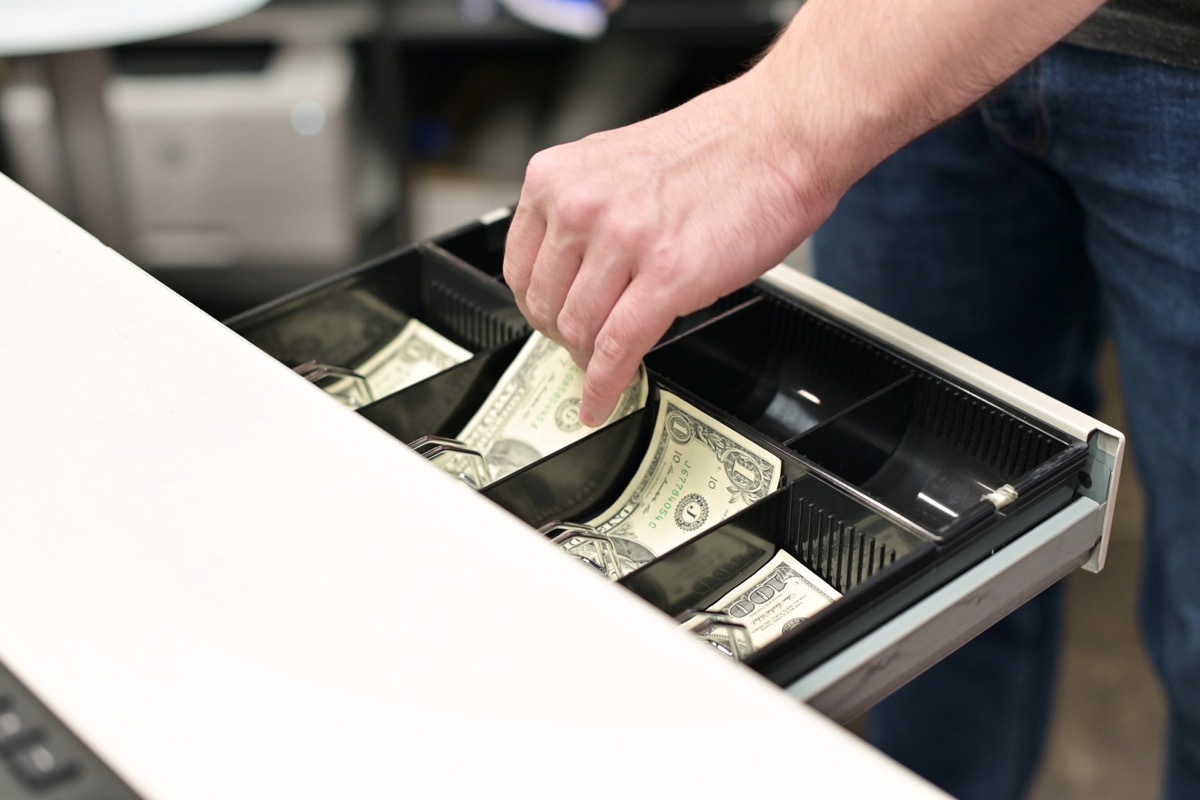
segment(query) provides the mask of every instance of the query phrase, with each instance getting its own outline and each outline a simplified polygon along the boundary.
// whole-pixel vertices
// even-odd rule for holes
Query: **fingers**
[[[593,249],[588,251],[558,315],[557,325],[562,345],[567,348],[576,364],[586,369],[591,359],[596,338],[617,302],[629,285],[632,266],[627,257]]]
[[[519,203],[514,213],[506,240],[503,270],[505,281],[512,291],[522,315],[529,316],[525,304],[525,298],[534,264],[547,230],[545,217],[535,207],[532,203]]]
[[[595,339],[593,352],[586,371],[580,418],[588,426],[595,427],[603,423],[612,413],[622,392],[633,380],[644,356],[666,332],[676,317],[673,305],[664,301],[659,286],[650,286],[650,281],[637,277],[630,283],[615,304]]]
[[[533,327],[560,344],[564,344],[556,323],[579,270],[585,250],[586,237],[573,231],[562,224],[553,225],[530,203],[518,205],[507,237],[504,262],[504,275],[521,312]]]
[[[506,243],[504,274],[519,307],[532,326],[568,349],[576,363],[587,370],[580,416],[585,425],[596,427],[609,418],[622,392],[635,378],[643,357],[668,329],[676,315],[676,304],[660,296],[663,288],[650,278],[633,279],[635,251],[623,246],[584,246],[585,238],[560,234],[528,205],[518,205]]]
[[[559,331],[557,323],[565,301],[579,272],[584,254],[584,247],[581,241],[563,241],[552,231],[545,236],[535,259],[524,298],[523,312],[530,323],[549,338],[560,344],[565,344]]]
[[[622,392],[637,375],[642,358],[670,326],[685,298],[669,295],[661,282],[672,279],[674,270],[666,269],[654,243],[662,226],[633,210],[637,203],[611,203],[612,187],[604,179],[597,190],[595,176],[608,176],[606,170],[586,169],[582,186],[576,170],[568,170],[568,181],[561,174],[567,152],[563,146],[537,154],[527,167],[526,180],[506,241],[504,275],[522,313],[534,328],[567,348],[575,362],[586,369],[581,421],[595,428],[610,416]],[[611,165],[611,158],[598,159],[605,165]],[[593,149],[604,142],[591,141]],[[641,277],[653,273],[660,278]]]

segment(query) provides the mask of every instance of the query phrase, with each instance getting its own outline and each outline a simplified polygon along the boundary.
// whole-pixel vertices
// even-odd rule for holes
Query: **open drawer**
[[[644,408],[524,465],[480,490],[485,497],[557,541],[575,542],[555,523],[587,521],[621,497],[654,445],[656,411],[665,397],[680,398],[779,463],[780,480],[743,509],[660,551],[608,533],[585,560],[667,615],[681,620],[715,613],[727,644],[741,625],[715,606],[782,551],[820,579],[834,600],[814,614],[792,620],[768,640],[730,650],[714,635],[710,643],[837,720],[852,718],[1028,598],[1078,566],[1101,567],[1123,447],[1121,434],[917,333],[784,266],[753,285],[677,322],[645,359],[650,391]],[[462,319],[470,319],[472,357],[356,410],[403,443],[455,435],[497,385],[528,337],[502,276],[503,244],[511,214],[503,209],[417,247],[229,320],[228,326],[254,340],[265,328],[305,317],[332,297],[373,286],[376,297],[462,339]],[[456,283],[454,313],[415,302],[448,277]],[[613,566],[595,564],[605,547]]]
[[[1123,449],[1121,435],[785,268],[678,324],[648,357],[646,407],[472,490],[406,448],[410,436],[453,433],[530,339],[499,272],[507,210],[312,287],[221,325],[2,177],[0,250],[14,265],[0,307],[11,381],[0,383],[5,474],[0,483],[0,797],[177,800],[482,795],[516,784],[528,798],[611,792],[611,780],[684,796],[777,792],[778,769],[694,769],[695,759],[738,730],[770,731],[754,741],[757,763],[796,764],[809,794],[940,798],[941,794],[778,687],[838,720],[856,714],[1027,597],[1079,564],[1099,568]],[[550,518],[588,519],[631,479],[664,410],[688,408],[777,468],[759,492],[751,459],[729,457],[747,504],[658,553],[613,548],[616,578],[607,581],[533,532]],[[827,587],[834,602],[732,661],[673,619],[706,606],[765,562],[786,556]],[[289,369],[320,359],[351,373],[411,352],[389,346],[416,319],[421,344],[449,342],[454,364],[380,397],[323,396],[351,377],[334,371],[301,379]],[[615,741],[624,755],[619,775],[581,767],[610,752],[578,754],[582,745]],[[660,512],[692,524],[704,508],[674,500]],[[743,352],[749,326],[771,332],[771,346]]]

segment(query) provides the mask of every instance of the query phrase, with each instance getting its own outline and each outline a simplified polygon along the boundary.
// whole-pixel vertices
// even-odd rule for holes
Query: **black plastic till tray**
[[[782,547],[845,595],[745,663],[784,686],[813,666],[964,571],[1073,500],[1087,446],[796,300],[758,283],[678,322],[645,359],[653,385],[674,391],[782,458],[785,483],[767,498],[621,579],[620,583],[671,616],[714,600]],[[476,354],[473,358],[357,411],[404,443],[426,435],[452,436],[463,427],[517,353],[528,331],[502,278],[503,247],[510,217],[499,213],[229,320],[229,326],[261,344],[264,334],[345,292],[365,291],[405,315],[416,317]],[[607,506],[632,478],[653,433],[655,388],[647,407],[481,490],[486,497],[535,527],[558,520],[581,520]]]
[[[349,368],[391,340],[409,318],[415,318],[462,347],[475,353],[501,346],[529,330],[506,288],[480,278],[478,273],[424,246],[409,247],[356,269],[331,278],[231,318],[226,324],[290,367],[311,359]],[[361,297],[384,324],[362,325],[354,319],[355,299]],[[386,320],[388,310],[395,316]]]

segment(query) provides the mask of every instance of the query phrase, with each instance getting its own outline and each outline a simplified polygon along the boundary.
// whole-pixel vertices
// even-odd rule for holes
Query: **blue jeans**
[[[1084,411],[1095,409],[1094,363],[1098,339],[1106,331],[1114,337],[1121,369],[1130,448],[1146,488],[1147,524],[1140,607],[1143,637],[1168,698],[1170,712],[1165,790],[1170,798],[1200,798],[1200,530],[1195,513],[1200,486],[1200,73],[1059,44],[968,113],[909,145],[856,184],[815,238],[815,263],[820,279]],[[1054,586],[876,708],[870,734],[878,747],[960,798],[1018,798],[1025,794],[1038,763],[1050,713],[1062,615],[1062,591]]]

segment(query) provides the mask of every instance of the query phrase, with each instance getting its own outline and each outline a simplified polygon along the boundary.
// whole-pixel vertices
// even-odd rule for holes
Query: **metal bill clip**
[[[548,536],[567,553],[574,556],[590,567],[615,580],[625,576],[625,569],[617,555],[617,548],[612,537],[600,533],[593,527],[589,525],[564,521],[554,521],[539,527],[538,531]]]
[[[747,626],[743,623],[723,613],[697,610],[688,610],[676,616],[676,620],[692,632],[699,636],[719,652],[728,657],[740,661],[755,651]]]
[[[295,372],[314,384],[331,377],[334,381],[321,387],[325,391],[334,396],[351,408],[359,408],[373,402],[375,398],[366,377],[352,370],[342,367],[312,360],[291,368]]]
[[[422,455],[428,460],[433,461],[444,456],[458,456],[449,465],[448,471],[453,472],[461,481],[478,490],[491,483],[494,479],[487,461],[480,452],[469,447],[459,440],[451,438],[430,435],[421,437],[408,444],[409,448]]]

